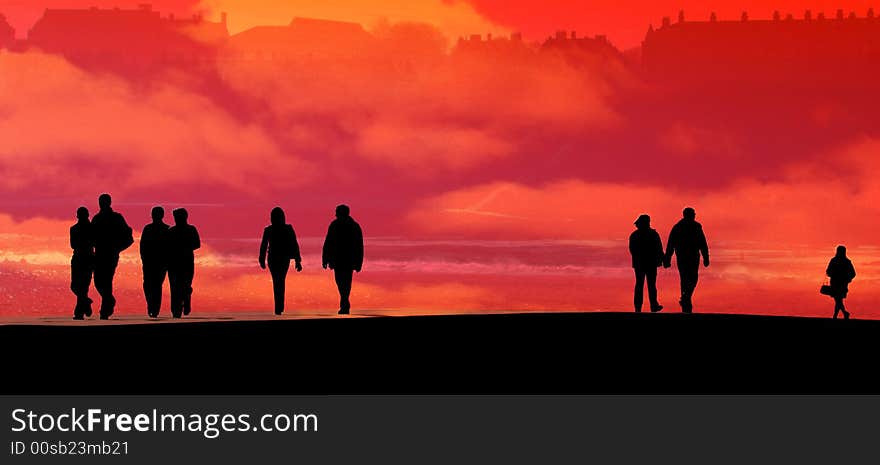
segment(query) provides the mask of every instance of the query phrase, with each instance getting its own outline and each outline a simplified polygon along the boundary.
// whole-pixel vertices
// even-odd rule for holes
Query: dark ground
[[[551,313],[535,314],[310,319],[302,320],[211,322],[149,325],[82,326],[0,326],[0,350],[3,355],[1,394],[301,394],[606,393],[879,393],[880,321],[840,320],[757,316],[606,313]]]

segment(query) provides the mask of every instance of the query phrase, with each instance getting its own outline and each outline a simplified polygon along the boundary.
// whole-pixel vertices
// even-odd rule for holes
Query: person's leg
[[[157,271],[155,266],[145,263],[144,263],[142,268],[143,276],[143,290],[146,303],[148,316],[152,317],[158,312],[156,298],[157,300],[157,287],[158,291],[159,299],[161,299],[161,283],[157,284]]]
[[[349,269],[342,269],[336,268],[334,272],[337,285],[340,295],[340,313],[348,313],[351,307],[349,299],[352,285],[353,275],[353,270]]]
[[[657,275],[657,269],[652,267],[645,271],[645,275],[647,283],[648,292],[651,311],[659,311],[660,307],[658,300],[658,295],[656,283]]]
[[[684,313],[691,313],[693,308],[692,301],[692,296],[696,286],[698,268],[696,268],[690,264],[679,264],[679,271],[681,283],[681,299],[680,304]]]
[[[840,311],[843,305],[842,303],[842,299],[839,297],[833,297],[834,301],[834,308],[833,319],[837,319]]]
[[[641,312],[643,301],[643,291],[645,278],[646,276],[645,271],[637,268],[634,269],[636,278],[634,293],[634,306],[635,312]]]
[[[100,313],[100,318],[106,319],[113,314],[116,301],[112,291],[114,274],[118,263],[118,257],[101,257],[96,259],[95,270],[95,286],[102,299]]]
[[[286,277],[288,273],[290,264],[289,260],[282,260],[281,263],[270,263],[269,267],[273,283],[273,289],[275,308],[275,312],[278,316],[283,313],[285,306],[285,297]]]
[[[182,313],[182,300],[180,290],[180,273],[177,265],[169,267],[168,272],[168,276],[170,288],[170,308],[173,318],[180,318]]]
[[[87,298],[87,293],[88,289],[87,284],[85,290],[85,296],[83,290],[83,267],[78,257],[73,257],[71,261],[71,290],[76,297],[76,304],[74,310],[74,319],[83,319],[84,315],[84,305]]]
[[[184,267],[181,278],[182,307],[184,315],[189,315],[191,311],[191,299],[193,292],[192,286],[194,277],[194,262],[188,262]]]

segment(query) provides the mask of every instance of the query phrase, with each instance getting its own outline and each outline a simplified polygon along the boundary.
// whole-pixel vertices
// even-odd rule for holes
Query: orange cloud
[[[34,53],[16,54],[0,52],[0,92],[5,96],[0,105],[0,139],[5,141],[0,153],[3,189],[15,189],[41,183],[63,192],[85,187],[121,191],[200,180],[207,183],[251,191],[259,185],[251,182],[262,177],[265,166],[299,173],[300,182],[307,181],[308,166],[293,154],[285,153],[262,128],[236,120],[206,97],[167,85],[140,89],[121,79],[108,75],[95,75],[80,70],[59,57]]]

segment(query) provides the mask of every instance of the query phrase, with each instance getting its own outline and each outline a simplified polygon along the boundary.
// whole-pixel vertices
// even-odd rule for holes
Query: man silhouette
[[[656,283],[657,268],[662,265],[664,256],[661,239],[657,231],[651,228],[649,215],[643,214],[634,223],[637,228],[629,237],[629,249],[632,259],[632,266],[635,272],[636,282],[634,293],[634,304],[635,312],[641,312],[643,301],[643,290],[646,279],[648,290],[651,312],[659,312],[663,307],[658,303]]]
[[[363,264],[363,234],[360,226],[350,215],[350,208],[345,205],[338,205],[336,209],[336,219],[331,222],[323,245],[322,264],[324,269],[331,268],[334,272],[336,282],[340,296],[340,307],[339,314],[349,314],[351,306],[349,299],[352,285],[354,271],[360,272]]]
[[[284,211],[280,207],[276,207],[271,210],[270,217],[271,224],[264,229],[259,254],[259,264],[262,269],[266,269],[266,259],[268,254],[268,265],[272,279],[275,308],[275,315],[280,315],[284,312],[286,277],[289,270],[291,258],[295,261],[295,268],[297,272],[301,272],[302,268],[300,251],[295,232],[292,226],[286,223]]]
[[[102,299],[100,313],[100,318],[107,320],[114,312],[116,300],[113,294],[113,280],[119,259],[119,254],[133,244],[132,228],[128,226],[123,216],[111,208],[111,196],[105,193],[100,195],[98,201],[100,209],[91,222],[95,240],[95,251],[94,284]]]
[[[94,238],[91,224],[89,220],[89,211],[85,206],[77,208],[77,223],[70,228],[70,245],[73,250],[73,255],[71,261],[71,289],[77,298],[73,319],[78,320],[83,320],[85,316],[92,316],[92,301],[88,296],[89,288],[91,283],[94,263]]]
[[[161,206],[154,206],[151,212],[152,223],[147,224],[143,229],[140,242],[140,252],[143,274],[143,288],[149,317],[156,318],[160,312],[162,296],[162,288],[166,277],[167,269],[168,237],[169,225],[163,222],[164,210]]]
[[[194,226],[187,223],[189,213],[183,208],[173,210],[175,225],[168,230],[169,255],[168,260],[168,273],[171,291],[171,310],[173,318],[179,318],[183,315],[189,315],[191,311],[191,296],[193,291],[192,284],[194,276],[194,251],[200,248],[200,240],[198,232]]]
[[[683,313],[691,313],[693,309],[692,297],[697,285],[701,254],[705,268],[709,266],[709,252],[706,238],[700,223],[695,221],[696,214],[693,208],[688,207],[683,210],[683,217],[671,230],[667,244],[666,252],[663,263],[665,268],[670,268],[673,252],[675,256],[680,277],[681,295],[680,304]]]

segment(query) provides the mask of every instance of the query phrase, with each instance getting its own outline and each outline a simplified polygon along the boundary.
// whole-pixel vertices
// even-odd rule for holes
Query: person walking
[[[845,309],[844,300],[848,294],[848,284],[853,281],[856,276],[855,269],[851,261],[847,256],[847,251],[845,246],[841,245],[837,247],[836,254],[830,261],[826,270],[826,274],[830,280],[831,297],[835,300],[833,319],[837,319],[839,313],[842,312],[844,319],[850,319],[850,313]]]
[[[183,315],[189,315],[191,311],[191,298],[193,291],[192,285],[194,277],[194,251],[200,248],[200,238],[196,227],[188,223],[188,211],[183,208],[178,208],[172,212],[176,224],[169,229],[168,234],[169,251],[168,264],[168,273],[171,295],[171,310],[173,318],[179,318]]]
[[[696,288],[698,281],[700,261],[702,255],[703,266],[708,267],[710,263],[708,244],[701,224],[695,220],[696,214],[693,208],[688,207],[683,210],[683,217],[672,229],[669,236],[663,265],[666,269],[670,267],[673,254],[676,258],[676,262],[680,277],[680,284],[681,292],[680,305],[683,313],[692,313],[693,309],[692,297]]]
[[[77,298],[73,319],[80,320],[92,315],[92,300],[88,294],[92,279],[94,263],[94,237],[88,209],[83,206],[76,209],[77,223],[70,228],[70,245],[73,250],[71,262],[71,290]]]
[[[274,207],[269,215],[271,224],[264,229],[259,254],[259,264],[262,269],[266,269],[268,257],[268,267],[271,275],[273,287],[275,315],[280,315],[284,313],[285,301],[286,276],[289,270],[291,258],[295,261],[295,270],[300,273],[302,269],[300,250],[296,235],[292,225],[286,223],[285,212],[279,207]]]
[[[635,312],[641,312],[643,303],[643,293],[646,282],[647,285],[651,312],[660,312],[664,307],[659,304],[656,283],[658,267],[662,265],[664,257],[661,238],[657,231],[650,227],[650,215],[642,214],[634,223],[637,228],[629,237],[629,248],[636,279],[634,294],[634,304]]]
[[[143,288],[149,317],[154,318],[158,317],[161,308],[162,290],[166,277],[168,266],[168,237],[169,225],[163,221],[165,212],[161,206],[154,206],[151,212],[152,222],[146,225],[143,229],[140,241],[140,255],[142,263],[143,279]]]
[[[120,253],[132,245],[134,241],[132,228],[127,224],[123,216],[112,209],[112,200],[109,194],[104,193],[99,196],[99,211],[92,220],[92,230],[94,234],[95,246],[94,285],[101,297],[100,319],[106,320],[114,313],[116,302],[113,292],[113,281],[118,264]]]
[[[339,314],[349,314],[351,306],[350,297],[354,272],[360,272],[363,264],[364,254],[363,232],[360,226],[350,215],[350,208],[346,205],[338,205],[336,209],[336,219],[331,222],[324,242],[322,254],[322,265],[324,269],[330,268],[334,271],[335,279],[340,296],[340,307]]]

